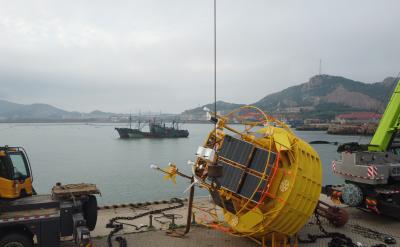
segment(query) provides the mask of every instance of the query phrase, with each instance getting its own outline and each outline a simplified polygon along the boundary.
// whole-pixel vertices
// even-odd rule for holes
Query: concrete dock
[[[202,247],[225,246],[255,247],[260,245],[247,238],[241,238],[233,236],[218,230],[212,229],[196,224],[184,238],[177,238],[166,235],[166,230],[169,228],[172,221],[171,216],[174,215],[174,223],[178,226],[184,226],[186,222],[187,206],[186,201],[184,206],[180,208],[163,212],[166,214],[157,214],[153,215],[153,224],[154,228],[149,229],[149,216],[133,220],[119,220],[131,225],[124,225],[123,229],[114,236],[123,236],[127,241],[129,247],[133,246],[137,247],[141,246],[162,247],[171,246],[175,247],[196,246]],[[343,228],[336,228],[332,226],[324,219],[321,220],[324,228],[329,232],[338,232],[343,233],[352,239],[354,243],[359,242],[360,246],[372,246],[385,243],[380,240],[370,238],[361,232],[355,232],[360,226],[366,229],[370,229],[385,234],[392,236],[398,243],[393,245],[385,244],[388,246],[400,246],[400,221],[398,220],[366,212],[353,208],[346,208],[350,216],[349,222]],[[111,218],[120,217],[132,216],[153,210],[167,207],[177,205],[176,203],[156,203],[158,204],[140,205],[118,207],[100,208],[99,213],[98,222],[96,228],[91,234],[93,238],[94,246],[104,247],[108,246],[107,241],[107,236],[112,229],[105,227]],[[203,211],[214,212],[220,216],[220,210],[212,211],[212,204],[208,198],[196,198],[194,211],[197,222],[213,220]],[[300,238],[306,238],[307,234],[321,234],[316,223],[314,215],[299,233]],[[309,244],[300,244],[300,246],[327,246],[330,239],[318,239],[315,243]],[[66,247],[73,246],[70,240],[66,239],[61,246]],[[117,242],[113,241],[113,247],[120,246]],[[323,201],[330,202],[326,197],[322,196]]]

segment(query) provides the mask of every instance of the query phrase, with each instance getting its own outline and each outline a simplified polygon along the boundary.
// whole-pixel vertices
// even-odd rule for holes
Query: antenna
[[[129,127],[131,130],[132,116],[131,112],[130,110],[129,119]]]
[[[216,29],[216,0],[214,0],[214,117],[217,118],[217,85],[216,87],[217,79],[217,39],[216,34],[217,36]],[[216,122],[215,124],[215,132],[216,130]]]

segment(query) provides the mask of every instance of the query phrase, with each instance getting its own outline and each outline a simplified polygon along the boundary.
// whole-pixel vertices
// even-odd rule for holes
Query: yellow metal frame
[[[265,120],[261,122],[246,122],[245,131],[240,132],[227,125],[231,116],[240,110],[236,110],[225,116],[218,117],[217,130],[210,133],[204,146],[209,147],[210,143],[217,143],[225,137],[224,129],[239,135],[244,140],[260,148],[276,153],[279,157],[274,168],[273,178],[263,190],[266,199],[256,204],[252,199],[260,187],[262,179],[268,179],[262,176],[259,184],[250,199],[244,199],[224,189],[219,190],[220,197],[233,200],[237,213],[233,214],[223,208],[224,219],[231,229],[229,233],[239,236],[248,237],[255,240],[263,246],[280,247],[298,246],[296,239],[293,244],[288,239],[296,237],[296,233],[305,225],[314,211],[320,196],[322,181],[322,166],[318,153],[306,142],[299,138],[283,123],[266,114],[256,107],[246,105],[246,108],[258,111]],[[266,126],[258,130],[256,135],[250,131],[253,127],[261,125]],[[202,182],[203,187],[209,188],[208,183]]]
[[[288,236],[283,236],[275,232],[274,232],[269,235],[270,236],[265,236],[260,239],[249,237],[249,238],[263,247],[298,247],[298,240],[296,235],[294,238],[286,237]]]

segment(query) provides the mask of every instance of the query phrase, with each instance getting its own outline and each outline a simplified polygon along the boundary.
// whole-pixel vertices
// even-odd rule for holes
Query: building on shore
[[[379,123],[379,121],[382,116],[383,115],[372,112],[354,112],[350,113],[342,114],[336,116],[335,118],[335,122],[342,124],[355,124],[374,123]]]
[[[337,115],[330,125],[327,131],[328,134],[355,135],[373,135],[375,132],[378,124],[382,115],[377,113],[369,112],[352,112],[354,113],[349,113]]]

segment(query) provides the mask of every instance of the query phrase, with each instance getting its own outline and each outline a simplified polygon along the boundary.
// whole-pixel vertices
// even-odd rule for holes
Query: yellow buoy
[[[315,150],[307,143],[294,134],[285,124],[267,115],[256,107],[247,106],[237,110],[223,117],[219,116],[215,119],[216,127],[208,136],[203,146],[198,149],[193,171],[196,180],[204,187],[208,189],[214,202],[223,209],[223,215],[225,223],[229,227],[232,234],[258,239],[262,242],[271,241],[277,246],[286,246],[288,239],[296,234],[306,223],[316,208],[321,191],[322,177],[322,168],[319,156]],[[232,125],[239,122],[243,125]]]

